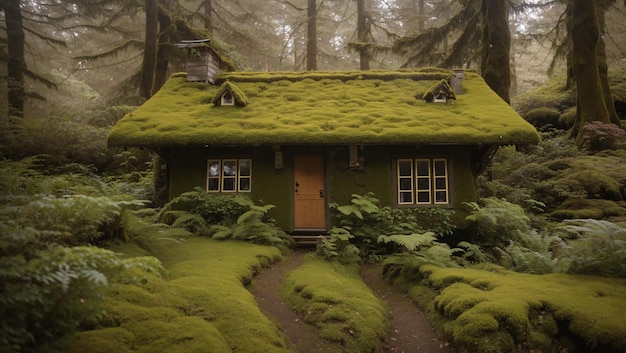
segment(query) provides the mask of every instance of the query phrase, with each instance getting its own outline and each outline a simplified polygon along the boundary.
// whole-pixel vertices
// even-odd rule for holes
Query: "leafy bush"
[[[592,152],[596,152],[608,149],[615,149],[618,144],[621,144],[626,136],[626,131],[614,124],[601,122],[601,121],[588,122],[582,126],[582,147]]]
[[[23,226],[13,221],[0,222],[0,313],[0,330],[4,333],[0,339],[0,352],[15,352],[22,351],[27,347],[39,346],[62,336],[72,333],[82,321],[102,315],[102,311],[99,306],[104,288],[108,285],[107,276],[112,277],[121,269],[133,267],[150,272],[159,272],[161,268],[157,259],[150,257],[123,259],[113,252],[92,246],[65,247],[49,243],[50,237],[55,238],[57,231]]]
[[[255,244],[272,245],[277,247],[284,251],[288,249],[293,243],[293,239],[284,232],[284,231],[274,224],[273,220],[266,218],[267,211],[276,206],[270,204],[261,206],[253,204],[255,203],[248,199],[241,198],[236,201],[248,210],[238,217],[236,222],[233,226],[213,225],[212,238],[220,240],[227,239],[244,240]]]
[[[194,189],[175,198],[163,207],[157,217],[160,222],[177,227],[182,227],[197,235],[208,236],[218,240],[229,239],[244,240],[257,244],[274,245],[284,250],[292,245],[292,239],[281,229],[275,225],[274,220],[268,217],[267,213],[275,205],[257,205],[248,197],[244,195],[212,195],[200,188]]]
[[[372,262],[376,262],[391,254],[406,252],[419,259],[423,263],[435,263],[443,265],[453,264],[451,257],[452,251],[446,244],[435,242],[437,236],[450,235],[455,228],[452,221],[453,211],[441,209],[394,209],[387,207],[379,207],[379,200],[371,193],[363,195],[352,195],[351,204],[340,206],[331,203],[330,208],[337,211],[334,215],[338,222],[339,227],[334,227],[330,232],[330,237],[324,241],[318,251],[321,256],[327,259],[337,259],[343,263],[353,263],[365,258]]]
[[[566,255],[571,262],[567,271],[571,273],[589,274],[610,277],[619,277],[626,278],[626,227],[615,224],[607,221],[590,219],[580,219],[576,220],[566,220],[557,230],[560,235],[567,240],[568,246]]]
[[[499,264],[508,269],[518,272],[537,274],[543,274],[557,272],[567,267],[563,263],[568,261],[562,261],[554,254],[566,246],[562,240],[557,236],[553,235],[543,235],[532,229],[530,232],[521,234],[518,240],[512,241],[503,249],[497,248],[499,255]]]
[[[501,199],[486,198],[481,200],[483,205],[476,203],[466,203],[472,209],[472,213],[465,218],[473,224],[474,242],[484,247],[504,247],[508,244],[510,240],[516,240],[520,238],[520,234],[528,234],[531,230],[530,219],[520,206]]]
[[[173,199],[163,207],[158,216],[159,221],[165,223],[171,223],[167,221],[169,211],[187,211],[187,212],[200,215],[209,225],[219,225],[230,226],[236,223],[238,218],[248,210],[248,204],[249,198],[241,194],[233,195],[213,195],[208,193],[200,187],[196,187],[193,191],[186,192],[178,196]]]

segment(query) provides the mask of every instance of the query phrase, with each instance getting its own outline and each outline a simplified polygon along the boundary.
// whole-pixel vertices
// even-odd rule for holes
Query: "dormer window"
[[[433,98],[433,102],[439,102],[443,103],[447,102],[447,95],[445,94],[446,93],[440,92],[436,94],[435,94]]]
[[[226,80],[222,85],[217,93],[211,101],[211,102],[217,106],[246,106],[248,102],[246,97],[244,93],[237,87],[232,83]]]
[[[432,103],[446,103],[450,100],[455,100],[456,98],[454,93],[447,80],[442,80],[431,86],[422,96],[425,102]]]
[[[234,105],[234,101],[233,96],[231,92],[227,91],[221,97],[221,105],[224,106],[230,106]]]

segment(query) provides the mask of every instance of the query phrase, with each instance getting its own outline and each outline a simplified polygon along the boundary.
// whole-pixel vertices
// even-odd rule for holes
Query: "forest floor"
[[[365,264],[361,271],[362,279],[387,307],[390,320],[390,330],[385,341],[384,352],[394,353],[409,352],[422,352],[426,353],[443,352],[451,352],[444,343],[439,341],[428,320],[420,309],[403,293],[386,283],[382,277],[380,265]],[[263,271],[255,278],[252,291],[263,312],[275,321],[287,338],[291,347],[295,352],[304,353],[315,353],[322,352],[327,353],[342,352],[342,347],[319,338],[318,329],[304,322],[301,316],[294,312],[280,295],[280,284],[288,272],[303,264],[305,260],[306,251],[299,250],[293,252],[280,262]]]

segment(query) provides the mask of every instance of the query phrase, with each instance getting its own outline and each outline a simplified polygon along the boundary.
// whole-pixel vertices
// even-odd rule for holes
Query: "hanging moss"
[[[186,82],[184,74],[175,74],[155,96],[120,121],[111,131],[108,142],[113,146],[141,146],[248,145],[299,144],[421,144],[436,143],[475,144],[480,143],[513,144],[535,143],[539,141],[538,133],[487,86],[480,76],[474,73],[466,73],[463,84],[465,94],[457,96],[455,105],[433,105],[414,98],[416,93],[425,91],[449,76],[449,72],[438,69],[427,70],[331,72],[288,72],[268,73],[236,72],[223,74],[216,80],[221,84],[227,82],[241,92],[241,97],[249,97],[246,107],[217,107],[209,103],[223,88],[196,82]]]

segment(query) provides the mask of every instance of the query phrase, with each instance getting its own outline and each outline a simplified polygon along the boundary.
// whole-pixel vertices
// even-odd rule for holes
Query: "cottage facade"
[[[122,119],[111,131],[108,142],[112,146],[137,146],[153,149],[166,161],[163,167],[168,175],[169,198],[174,197],[197,186],[214,194],[247,193],[255,200],[276,205],[271,214],[283,229],[293,232],[322,232],[331,228],[328,202],[349,203],[352,194],[373,192],[383,205],[398,207],[446,207],[462,211],[464,202],[476,201],[476,179],[497,149],[502,145],[538,143],[538,133],[487,86],[480,76],[471,72],[454,73],[437,69],[420,70],[332,72],[225,72],[212,78],[212,84],[204,80],[189,82],[185,73],[174,74],[159,92],[135,111]],[[454,94],[451,86],[462,86],[462,93]]]

